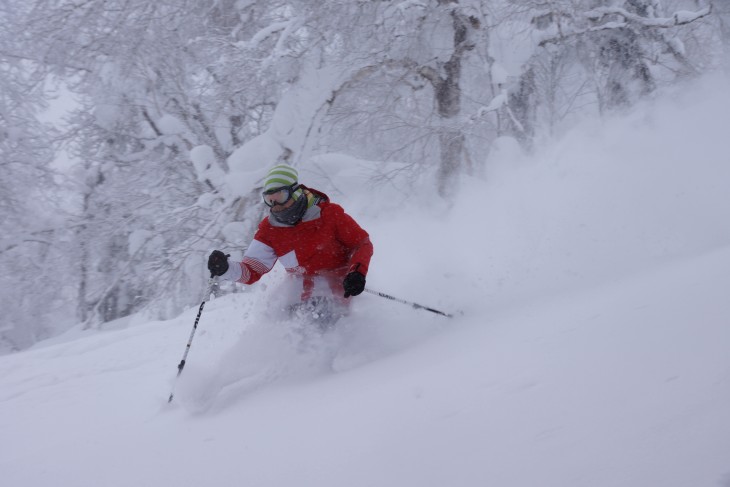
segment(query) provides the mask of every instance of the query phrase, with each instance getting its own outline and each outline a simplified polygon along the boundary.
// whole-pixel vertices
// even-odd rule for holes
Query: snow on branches
[[[698,11],[678,11],[667,17],[661,17],[641,16],[619,7],[598,7],[583,13],[578,19],[582,18],[590,22],[588,26],[571,29],[561,29],[560,34],[542,39],[539,43],[540,46],[559,42],[566,37],[577,36],[598,31],[624,28],[632,26],[654,28],[670,28],[688,24],[696,21],[711,14],[712,10],[711,5]]]
[[[611,7],[602,7],[596,8],[585,13],[585,17],[592,21],[599,22],[604,18],[608,16],[617,16],[623,19],[625,23],[633,23],[648,27],[667,28],[688,24],[706,16],[710,15],[713,7],[709,6],[696,12],[688,11],[677,11],[669,17],[644,17],[630,12],[623,8]]]

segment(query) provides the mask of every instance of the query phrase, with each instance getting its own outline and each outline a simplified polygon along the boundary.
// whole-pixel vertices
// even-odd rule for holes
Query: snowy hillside
[[[357,297],[353,311],[333,333],[322,338],[272,316],[280,270],[250,289],[207,302],[172,405],[165,404],[198,307],[171,321],[149,323],[139,315],[94,332],[78,330],[21,353],[0,357],[0,485],[12,487],[309,486],[711,487],[730,486],[730,194],[730,158],[726,144],[730,117],[730,95],[726,79],[708,79],[691,89],[652,103],[624,117],[584,126],[529,158],[504,139],[489,156],[488,173],[463,182],[448,212],[420,180],[366,189],[355,161],[344,156],[327,155],[302,170],[302,179],[332,194],[370,233],[375,246],[368,287],[456,314],[452,320],[367,294]]]

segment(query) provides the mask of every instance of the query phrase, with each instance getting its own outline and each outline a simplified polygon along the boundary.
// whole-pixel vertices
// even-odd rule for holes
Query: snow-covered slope
[[[337,174],[331,187],[316,174],[336,173],[337,156],[320,159],[308,175],[348,209],[370,232],[376,247],[369,287],[457,314],[451,320],[370,295],[357,297],[353,312],[333,334],[321,339],[268,314],[280,275],[276,273],[254,289],[207,302],[173,405],[165,403],[198,308],[170,321],[146,323],[138,316],[116,329],[71,334],[22,353],[0,358],[0,485],[16,487],[243,486],[611,486],[714,487],[730,484],[730,197],[726,139],[730,108],[727,80],[707,80],[693,91],[600,125],[588,125],[531,158],[516,154],[506,140],[492,153],[487,178],[466,181],[448,212],[419,182],[377,190],[338,192],[358,177],[357,163]]]

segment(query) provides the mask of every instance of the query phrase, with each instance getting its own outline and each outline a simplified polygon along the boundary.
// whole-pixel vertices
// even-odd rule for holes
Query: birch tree
[[[534,53],[524,67],[522,76],[511,92],[510,103],[514,112],[519,114],[518,121],[513,128],[513,133],[535,133],[535,126],[548,126],[552,132],[556,124],[571,112],[592,107],[600,114],[633,105],[638,100],[654,91],[659,84],[668,83],[676,79],[697,74],[699,70],[688,57],[678,30],[699,22],[712,14],[710,4],[692,11],[682,10],[667,12],[658,0],[600,0],[578,3],[568,0],[556,0],[548,3],[525,0],[507,9],[508,14],[524,16],[541,34]]]
[[[322,126],[322,142],[375,159],[398,159],[410,162],[414,169],[422,172],[436,165],[436,185],[439,192],[446,197],[458,175],[466,167],[469,124],[479,105],[488,104],[493,95],[489,73],[483,64],[488,58],[488,42],[485,33],[486,15],[480,8],[479,2],[464,2],[439,0],[423,2],[357,2],[317,19],[319,32],[325,32],[328,59],[347,67],[347,74],[328,99]],[[471,91],[464,88],[476,77],[480,78]],[[464,91],[470,94],[465,101]]]

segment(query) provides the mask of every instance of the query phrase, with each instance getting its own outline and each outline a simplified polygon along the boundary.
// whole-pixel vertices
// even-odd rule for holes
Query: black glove
[[[219,250],[214,250],[210,255],[208,261],[208,268],[211,273],[211,277],[216,276],[220,276],[226,273],[229,267],[228,260],[229,254],[225,254]]]
[[[362,293],[365,287],[365,283],[366,281],[365,277],[362,273],[355,271],[348,273],[343,282],[343,287],[345,291],[344,297],[347,298],[351,296],[356,296]]]

